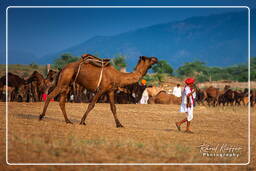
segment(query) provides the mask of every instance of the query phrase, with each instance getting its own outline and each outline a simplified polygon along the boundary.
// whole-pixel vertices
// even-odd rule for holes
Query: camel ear
[[[145,56],[140,56],[140,60],[144,60],[148,57]]]

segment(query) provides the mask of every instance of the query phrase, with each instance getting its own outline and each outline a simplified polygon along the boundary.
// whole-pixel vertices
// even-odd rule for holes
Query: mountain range
[[[248,56],[248,27],[247,12],[243,11],[213,15],[188,18],[184,20],[154,25],[112,36],[96,36],[77,45],[61,51],[41,57],[35,62],[41,64],[51,63],[63,53],[69,53],[75,56],[80,56],[85,53],[96,54],[100,57],[105,58],[112,58],[119,54],[124,55],[128,64],[128,70],[132,70],[140,55],[157,57],[161,60],[167,60],[172,67],[176,68],[182,65],[186,62],[199,61],[205,62],[209,66],[228,66],[247,62]]]

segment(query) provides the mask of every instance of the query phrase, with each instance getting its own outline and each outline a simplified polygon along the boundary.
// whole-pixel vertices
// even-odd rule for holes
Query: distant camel
[[[171,94],[167,94],[165,90],[164,92],[163,90],[159,92],[156,96],[152,97],[150,97],[148,101],[149,101],[149,104],[179,104],[177,105],[181,104],[181,97],[176,97],[175,95]]]
[[[31,92],[33,92],[34,101],[42,101],[42,96],[45,92],[46,94],[48,90],[52,85],[51,81],[44,78],[42,74],[41,75],[38,71],[34,71],[31,76],[27,79],[27,83],[31,83],[31,88],[32,86],[31,90],[32,88]]]
[[[45,103],[42,114],[38,117],[40,121],[45,115],[50,99],[54,98],[56,95],[60,94],[60,99],[59,104],[65,119],[66,123],[73,123],[68,119],[65,108],[66,97],[69,90],[69,85],[74,82],[75,82],[86,88],[88,90],[97,92],[96,93],[92,100],[92,102],[88,105],[87,109],[82,118],[80,124],[85,125],[85,120],[89,113],[94,107],[99,97],[105,93],[108,95],[110,103],[111,110],[115,119],[116,127],[123,127],[117,117],[116,112],[116,108],[114,100],[114,92],[120,87],[124,87],[124,86],[138,82],[140,78],[144,76],[149,68],[154,64],[158,62],[158,59],[155,57],[150,57],[141,56],[136,67],[134,72],[130,73],[124,73],[117,70],[110,64],[110,59],[101,59],[96,57],[89,54],[84,54],[81,59],[75,62],[69,64],[64,67],[59,76],[58,80],[57,85],[53,91],[49,94]]]
[[[207,100],[209,107],[211,102],[212,102],[213,106],[216,106],[219,96],[219,89],[218,89],[214,87],[211,86],[205,90],[205,91],[207,95],[206,101]]]
[[[7,94],[12,97],[7,97],[12,101],[17,100],[26,101],[27,89],[28,91],[27,81],[17,75],[10,72],[8,72],[8,87],[13,87],[14,89],[11,94]],[[5,84],[6,86],[6,75],[0,78],[0,87],[2,87],[2,89]]]
[[[163,89],[159,87],[153,86],[151,87],[147,87],[147,89],[149,97],[153,97],[156,96],[159,92],[163,91]]]

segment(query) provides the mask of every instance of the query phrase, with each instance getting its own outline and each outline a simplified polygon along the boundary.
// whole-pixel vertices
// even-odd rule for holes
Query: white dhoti
[[[193,106],[189,107],[186,106],[186,104],[182,104],[181,103],[180,112],[185,113],[186,113],[187,117],[187,120],[190,121],[193,119]]]
[[[143,92],[142,97],[140,101],[140,104],[148,104],[148,101],[149,97],[147,89],[146,88]]]
[[[182,94],[182,102],[180,108],[180,112],[185,113],[186,113],[187,117],[187,120],[190,121],[193,119],[193,105],[194,103],[193,96],[190,96],[189,99],[191,106],[192,107],[187,107],[187,96],[190,92],[191,94],[191,91],[189,87],[187,85],[184,89],[183,93]]]

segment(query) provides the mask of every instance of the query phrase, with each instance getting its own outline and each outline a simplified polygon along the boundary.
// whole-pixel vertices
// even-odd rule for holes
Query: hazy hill
[[[79,56],[84,53],[88,53],[97,54],[101,57],[112,57],[119,53],[127,56],[128,65],[130,70],[137,62],[137,60],[140,55],[151,56],[155,56],[161,59],[168,60],[172,66],[176,68],[188,61],[199,60],[204,62],[211,66],[225,66],[245,62],[247,61],[248,51],[247,49],[248,45],[247,41],[248,37],[247,24],[247,12],[238,12],[236,13],[228,13],[216,15],[212,15],[203,17],[192,17],[185,20],[155,25],[128,32],[113,36],[96,36],[78,45],[69,48],[54,54],[47,55],[41,58],[39,63],[52,63],[54,59],[65,53],[70,53],[74,55]]]

